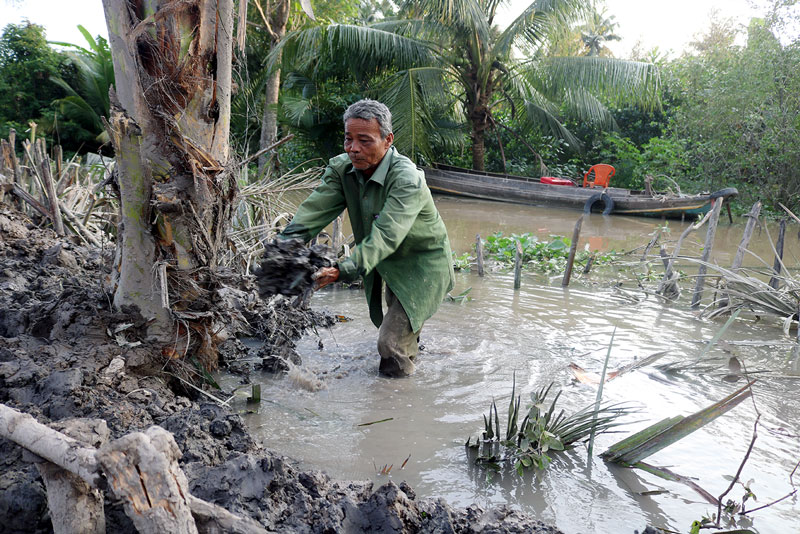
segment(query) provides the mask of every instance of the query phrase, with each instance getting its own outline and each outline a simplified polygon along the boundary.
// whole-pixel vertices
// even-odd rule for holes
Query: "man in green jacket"
[[[418,337],[424,322],[433,315],[454,283],[451,251],[445,226],[434,204],[422,171],[394,148],[390,111],[383,103],[365,99],[351,105],[344,114],[345,136],[345,153],[331,159],[322,178],[322,184],[302,203],[292,221],[282,233],[282,237],[310,240],[347,208],[356,244],[350,256],[339,261],[336,267],[324,268],[315,274],[318,289],[334,281],[352,282],[362,276],[372,322],[379,328],[378,349],[381,359],[379,369],[382,374],[393,377],[408,376],[415,370],[413,361],[418,352]],[[383,313],[381,294],[384,280],[387,311]]]

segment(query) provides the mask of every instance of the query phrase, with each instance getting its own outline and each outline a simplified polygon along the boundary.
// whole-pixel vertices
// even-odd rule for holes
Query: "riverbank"
[[[98,418],[106,420],[112,439],[158,424],[173,434],[182,454],[180,465],[188,477],[192,494],[259,521],[270,532],[349,532],[560,533],[527,514],[502,506],[486,509],[476,506],[455,509],[440,499],[417,499],[411,486],[390,482],[376,488],[371,482],[333,480],[320,471],[300,471],[293,460],[268,451],[269,443],[258,444],[235,412],[209,401],[166,374],[161,349],[144,341],[145,322],[135,311],[113,312],[109,295],[102,289],[112,252],[83,247],[38,227],[7,205],[0,205],[0,401],[48,423],[74,418]],[[28,462],[20,448],[0,438],[0,533],[52,532],[44,487],[34,465]],[[257,335],[285,352],[292,352],[292,341],[314,318],[312,314],[292,314],[286,304],[261,302],[252,281],[231,275],[224,294],[233,314],[242,316],[251,327],[250,335]],[[107,532],[136,532],[121,505],[106,499]],[[231,358],[247,349],[232,337],[223,347],[223,357]]]

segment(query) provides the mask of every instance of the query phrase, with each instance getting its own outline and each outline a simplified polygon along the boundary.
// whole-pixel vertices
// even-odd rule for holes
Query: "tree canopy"
[[[526,126],[547,130],[577,148],[581,142],[564,126],[563,113],[571,114],[604,127],[613,127],[614,120],[602,100],[628,100],[647,106],[658,106],[658,72],[651,64],[596,57],[548,57],[544,52],[549,39],[564,25],[579,21],[587,12],[587,2],[580,0],[535,0],[504,30],[495,25],[495,17],[501,1],[462,0],[456,1],[425,0],[401,3],[399,17],[362,26],[337,24],[300,30],[289,35],[275,50],[283,53],[283,67],[309,71],[318,68],[320,55],[333,61],[342,61],[355,73],[382,73],[373,89],[374,96],[384,101],[394,112],[398,147],[413,157],[422,156],[430,160],[436,146],[451,147],[461,139],[456,128],[465,126],[471,135],[473,168],[485,168],[485,135],[497,127],[496,110],[504,106],[524,116]]]

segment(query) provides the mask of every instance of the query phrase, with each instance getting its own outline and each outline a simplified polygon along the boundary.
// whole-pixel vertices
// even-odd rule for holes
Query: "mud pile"
[[[441,500],[417,500],[411,487],[389,483],[375,489],[371,483],[333,481],[323,473],[299,471],[292,460],[271,453],[253,440],[239,416],[220,406],[176,393],[162,367],[159,350],[144,341],[144,321],[135,311],[114,312],[102,284],[111,258],[98,250],[82,247],[38,228],[8,207],[0,204],[0,402],[29,413],[44,423],[76,417],[105,418],[113,438],[157,424],[172,432],[183,454],[181,465],[189,479],[192,493],[237,513],[254,517],[270,531],[308,533],[377,532],[486,533],[557,533],[555,529],[506,507],[453,509]],[[0,438],[0,533],[52,532],[43,485],[34,466],[23,459],[22,449]],[[219,297],[245,317],[256,335],[270,339],[274,350],[295,338],[315,318],[274,299],[267,304],[257,298],[254,282],[245,279]],[[136,532],[119,504],[106,501],[107,532]],[[246,349],[233,339],[224,352],[229,360]]]

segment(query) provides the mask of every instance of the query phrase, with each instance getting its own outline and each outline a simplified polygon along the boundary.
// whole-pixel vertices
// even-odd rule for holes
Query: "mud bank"
[[[195,495],[260,522],[268,531],[308,533],[371,532],[490,533],[556,533],[561,532],[524,514],[505,507],[456,509],[437,499],[417,500],[411,487],[391,482],[376,488],[370,482],[334,481],[321,472],[300,471],[291,459],[274,454],[253,440],[238,415],[187,390],[182,391],[165,372],[159,348],[146,345],[143,319],[134,312],[113,312],[103,285],[109,258],[97,249],[85,248],[37,227],[7,205],[0,205],[0,402],[27,412],[45,424],[72,418],[100,418],[106,421],[113,438],[157,424],[172,432],[183,454],[181,463]],[[0,438],[0,533],[52,532],[44,487],[34,465],[26,461],[20,448]],[[293,313],[288,303],[262,301],[252,280],[230,276],[234,282],[220,297],[251,326],[249,331],[239,332],[264,339],[273,352],[293,353],[293,340],[315,319],[313,315]],[[120,504],[106,501],[107,532],[136,532]],[[232,337],[222,352],[230,361],[247,350]]]

